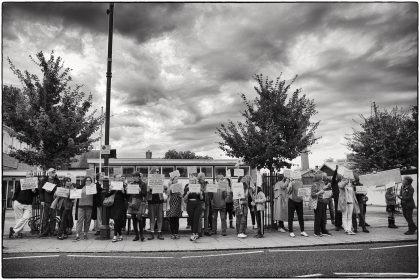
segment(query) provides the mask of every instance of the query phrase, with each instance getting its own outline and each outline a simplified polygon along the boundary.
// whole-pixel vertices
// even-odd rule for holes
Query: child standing
[[[386,202],[386,210],[388,213],[388,228],[398,228],[395,224],[395,220],[394,215],[395,211],[396,199],[396,194],[393,187],[389,187],[386,192],[385,196]]]

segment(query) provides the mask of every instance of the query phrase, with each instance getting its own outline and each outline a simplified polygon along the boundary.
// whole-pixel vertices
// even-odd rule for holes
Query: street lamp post
[[[107,70],[106,75],[107,79],[106,96],[106,104],[105,127],[105,145],[109,145],[110,116],[110,106],[111,88],[112,66],[112,48],[113,26],[114,3],[110,3],[107,13],[109,17],[109,24],[108,45],[108,49]],[[109,208],[105,207],[102,207],[102,224],[100,230],[100,235],[101,239],[110,239],[109,214]],[[104,177],[103,182],[102,199],[109,190],[109,155],[105,153],[104,158],[104,167],[106,172],[106,176]]]

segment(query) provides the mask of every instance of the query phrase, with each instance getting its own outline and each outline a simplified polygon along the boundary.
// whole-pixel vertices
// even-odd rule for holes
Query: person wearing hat
[[[171,205],[167,211],[167,216],[169,219],[171,234],[171,239],[178,239],[180,238],[179,233],[179,218],[182,217],[182,208],[181,210],[182,202],[182,198],[181,193],[180,193],[174,188],[178,183],[178,176],[172,174],[168,184],[169,204]]]
[[[157,193],[153,194],[151,189],[149,189],[148,195],[147,195],[149,215],[150,221],[151,235],[148,239],[149,240],[153,240],[154,238],[155,224],[157,223],[158,230],[158,234],[157,238],[160,240],[164,240],[164,238],[161,231],[162,230],[163,218],[163,204],[164,202],[163,193]],[[153,174],[157,174],[161,173],[159,168],[154,166],[155,167],[152,167],[150,172]]]
[[[415,207],[415,203],[413,198],[414,194],[414,189],[411,185],[413,180],[410,176],[405,176],[403,180],[402,186],[400,191],[400,195],[398,196],[401,200],[401,205],[403,213],[403,215],[406,220],[408,224],[408,231],[403,234],[407,235],[413,235],[417,229],[417,227],[414,222],[413,219],[413,210]]]
[[[219,212],[220,214],[222,233],[223,236],[226,236],[227,225],[226,218],[226,203],[227,191],[218,189],[217,192],[212,194],[211,197],[212,209],[213,213],[212,214],[213,218],[212,227],[212,234],[217,234],[217,221],[218,216]],[[217,175],[216,177],[216,181],[218,182],[224,180],[223,175]]]
[[[398,228],[395,224],[395,218],[394,218],[396,202],[396,194],[394,191],[394,187],[392,186],[388,188],[387,189],[385,194],[386,206],[386,212],[388,212],[388,228]]]
[[[47,172],[47,176],[42,180],[38,187],[39,196],[42,208],[42,220],[41,224],[40,237],[46,237],[49,235],[55,235],[56,219],[56,209],[51,209],[51,205],[54,200],[54,194],[57,188],[61,186],[60,181],[57,176],[55,168],[50,168]],[[48,182],[55,185],[52,191],[48,191],[42,188]]]

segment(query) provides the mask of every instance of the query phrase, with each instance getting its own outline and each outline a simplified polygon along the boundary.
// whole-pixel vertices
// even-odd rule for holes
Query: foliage
[[[176,150],[172,149],[173,150],[168,150],[165,154],[164,158],[167,159],[213,159],[212,157],[208,156],[201,156],[197,155],[193,152],[189,151],[183,151],[177,152]]]
[[[56,58],[53,51],[48,59],[44,56],[43,52],[38,52],[35,59],[30,55],[31,60],[39,67],[43,76],[41,80],[37,75],[17,69],[8,57],[10,68],[20,81],[23,86],[21,90],[11,86],[3,86],[3,117],[4,123],[15,131],[17,139],[28,144],[31,148],[22,150],[18,149],[12,149],[11,155],[19,160],[32,165],[38,165],[44,168],[54,167],[59,168],[69,164],[73,157],[91,149],[91,144],[99,139],[92,138],[92,134],[97,130],[103,120],[102,116],[96,117],[96,110],[91,111],[92,101],[91,93],[86,97],[79,84],[72,88],[69,84],[72,80],[70,74],[71,68],[65,68],[60,56]]]
[[[355,163],[355,168],[362,173],[368,173],[375,170],[378,171],[387,170],[395,168],[409,168],[413,166],[417,167],[418,158],[417,151],[418,147],[417,138],[417,128],[418,106],[411,107],[411,113],[395,107],[390,111],[385,110],[380,110],[377,105],[373,102],[371,116],[366,118],[361,114],[362,121],[360,124],[360,130],[353,129],[353,133],[350,137],[346,137],[348,147],[353,153],[353,159]]]
[[[292,93],[288,93],[296,77],[289,83],[278,77],[275,83],[267,77],[264,81],[262,74],[253,76],[259,86],[254,86],[257,96],[253,101],[249,101],[244,94],[240,94],[246,109],[241,113],[245,121],[234,123],[230,120],[227,125],[223,124],[215,131],[222,139],[218,146],[229,156],[240,157],[256,169],[267,168],[271,171],[285,167],[291,167],[290,162],[308,147],[315,143],[318,138],[313,135],[320,122],[311,122],[310,118],[317,113],[314,101],[301,94],[301,89],[297,89]]]

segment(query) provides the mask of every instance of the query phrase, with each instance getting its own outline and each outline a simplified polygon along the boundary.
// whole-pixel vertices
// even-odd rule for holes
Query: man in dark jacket
[[[338,179],[337,177],[338,173],[338,165],[336,165],[336,168],[333,175],[331,183],[332,193],[334,201],[335,219],[335,230],[338,231],[341,229],[343,229],[342,224],[342,213],[338,211],[338,202],[339,196]]]
[[[19,181],[17,181],[15,191],[12,199],[13,203],[13,207],[16,219],[15,227],[10,227],[9,238],[15,238],[21,236],[21,232],[28,221],[32,216],[32,205],[33,199],[38,193],[38,189],[33,189],[21,190],[21,186]]]
[[[60,181],[57,176],[54,168],[50,168],[47,172],[47,177],[43,179],[41,183],[38,187],[38,189],[40,196],[40,200],[42,207],[42,214],[41,212],[42,217],[40,237],[45,237],[49,235],[54,235],[56,224],[55,220],[56,216],[56,212],[55,209],[51,209],[51,204],[54,200],[54,194],[57,188],[60,187]],[[52,191],[48,191],[42,188],[48,182],[55,185]]]
[[[413,180],[410,176],[405,176],[403,180],[403,184],[401,188],[400,195],[398,196],[401,200],[401,205],[403,212],[404,217],[406,220],[408,224],[408,228],[409,228],[407,232],[404,233],[407,235],[413,235],[417,229],[417,227],[414,222],[413,219],[413,210],[415,207],[415,203],[413,197],[414,193],[414,189],[411,185],[411,184]]]

